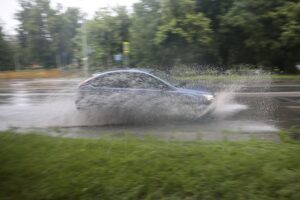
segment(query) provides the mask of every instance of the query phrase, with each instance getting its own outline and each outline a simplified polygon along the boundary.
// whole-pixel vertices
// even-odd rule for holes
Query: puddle
[[[274,132],[281,128],[278,118],[278,107],[281,107],[271,98],[250,96],[240,97],[236,98],[236,93],[244,84],[223,86],[222,91],[216,91],[216,101],[208,109],[211,113],[201,118],[202,113],[197,113],[197,117],[195,117],[195,111],[187,107],[177,107],[171,104],[163,104],[170,110],[156,110],[149,106],[144,106],[143,112],[128,115],[129,111],[110,113],[106,113],[96,110],[91,114],[87,115],[76,110],[74,102],[76,87],[80,80],[76,79],[74,80],[52,80],[48,82],[41,80],[41,85],[39,85],[39,80],[31,81],[15,81],[8,87],[0,83],[0,89],[9,89],[9,92],[0,92],[0,129],[4,130],[12,128],[22,132],[32,130],[36,131],[64,137],[105,137],[110,136],[117,137],[126,134],[130,134],[136,136],[152,136],[169,140],[194,140],[198,139],[213,140],[224,139],[225,136],[232,140],[239,140],[249,139],[253,137],[264,139],[270,139],[272,134],[276,141],[277,136]],[[127,123],[130,117],[139,123]],[[140,103],[147,102],[144,98]],[[224,133],[233,132],[229,135]],[[203,112],[208,111],[205,108]],[[273,116],[277,116],[275,120]]]

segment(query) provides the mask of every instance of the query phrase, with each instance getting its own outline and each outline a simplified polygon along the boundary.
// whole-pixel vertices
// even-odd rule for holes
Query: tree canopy
[[[115,59],[115,55],[123,55],[123,42],[129,42],[130,50],[129,54],[130,66],[137,67],[151,66],[169,70],[173,66],[179,64],[206,64],[228,68],[243,64],[249,64],[255,67],[262,67],[268,69],[276,68],[286,72],[297,72],[296,67],[300,62],[300,2],[295,0],[224,0],[220,1],[212,0],[141,0],[133,5],[132,10],[128,11],[125,7],[105,8],[99,9],[91,19],[84,19],[83,15],[78,8],[63,9],[59,6],[52,8],[49,0],[19,0],[21,9],[15,14],[20,23],[17,28],[18,46],[17,51],[21,66],[39,65],[46,68],[63,66],[80,63],[87,53],[90,65],[94,67],[113,67],[122,64]],[[3,55],[11,53],[9,42],[2,39],[4,35],[0,35],[0,44]],[[0,58],[1,69],[12,69],[3,66],[13,66],[13,59],[7,60],[5,55]]]
[[[1,68],[0,69],[5,70],[9,70],[13,69],[13,52],[11,44],[7,41],[4,34],[2,30],[2,27],[0,27],[0,64]]]
[[[27,0],[20,0],[21,10],[16,15],[20,23],[19,27],[17,28],[20,48],[22,54],[21,59],[22,65],[39,65],[47,68],[52,67],[57,67],[60,65],[70,64],[73,57],[73,49],[74,45],[72,39],[77,34],[77,30],[80,26],[79,22],[81,14],[78,8],[69,8],[63,12],[59,8],[55,9],[51,8],[49,0],[35,0],[31,1]]]

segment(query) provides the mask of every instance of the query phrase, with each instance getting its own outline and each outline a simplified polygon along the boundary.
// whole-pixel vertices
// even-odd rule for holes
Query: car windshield
[[[166,89],[170,87],[161,81],[149,75],[142,73],[129,73],[128,75],[130,79],[130,86],[133,88],[153,89]]]
[[[130,72],[117,72],[115,73],[111,73],[100,76],[92,80],[90,84],[96,87],[118,88],[126,88],[145,89],[169,89],[170,87],[166,84],[160,80],[153,77],[149,75],[144,73]]]
[[[184,84],[183,82],[177,79],[171,75],[165,72],[158,70],[153,70],[155,69],[149,70],[151,69],[147,70],[147,68],[145,71],[152,74],[165,81],[176,87],[181,86]]]

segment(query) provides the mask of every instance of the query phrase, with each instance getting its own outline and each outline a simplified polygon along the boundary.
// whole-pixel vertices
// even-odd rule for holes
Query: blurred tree
[[[271,1],[261,0],[257,0],[249,1],[245,0],[235,1],[235,2],[228,12],[222,17],[221,27],[222,37],[222,42],[226,43],[227,52],[222,59],[224,64],[236,64],[245,63],[270,67],[277,67],[284,71],[294,71],[296,63],[299,62],[300,40],[299,41],[300,26],[299,22],[300,16],[300,2],[291,0],[275,0]]]
[[[154,66],[167,69],[176,64],[213,64],[230,68],[234,65],[245,64],[251,64],[255,66],[265,66],[269,68],[278,68],[282,71],[294,72],[296,64],[300,64],[300,24],[300,2],[296,0],[255,0],[251,1],[241,0],[142,0],[134,5],[133,12],[129,15],[125,7],[118,7],[111,9],[100,9],[92,20],[79,24],[83,17],[77,8],[70,8],[65,11],[59,8],[54,9],[50,7],[50,0],[19,0],[21,7],[16,16],[20,23],[18,31],[20,63],[27,65],[37,64],[47,67],[66,65],[70,64],[76,55],[77,60],[84,57],[81,50],[84,46],[83,37],[88,39],[86,51],[89,55],[89,63],[94,66],[100,66],[111,67],[116,65],[113,59],[114,55],[122,54],[122,44],[125,40],[130,42],[130,54],[131,64],[135,66]]]
[[[159,45],[155,44],[155,37],[158,30],[160,19],[160,11],[159,13],[160,5],[160,0],[143,0],[134,5],[134,11],[131,18],[130,34],[131,54],[131,64],[138,66],[143,67],[151,65],[152,66],[161,64],[163,59],[164,59],[161,55],[162,48]]]
[[[205,57],[203,56],[206,52],[210,51],[209,46],[212,41],[212,31],[210,27],[210,20],[201,13],[196,11],[196,4],[194,0],[184,0],[180,1],[172,0],[161,0],[161,20],[159,28],[154,41],[168,51],[162,51],[162,56],[168,59],[167,63],[172,65],[177,62],[186,64],[191,63],[205,63]]]
[[[19,0],[22,9],[16,13],[16,16],[20,23],[20,24],[17,30],[19,39],[20,49],[22,55],[20,58],[23,65],[40,65],[47,68],[52,67],[57,67],[62,64],[70,64],[73,57],[73,48],[72,39],[75,35],[78,28],[80,26],[78,22],[82,16],[77,8],[69,8],[63,13],[58,9],[54,9],[50,7],[50,0]]]
[[[76,47],[72,39],[77,34],[77,30],[80,28],[81,24],[79,23],[82,19],[82,15],[78,8],[69,8],[64,12],[60,12],[56,11],[56,15],[49,19],[49,25],[53,40],[51,44],[52,49],[55,53],[56,65],[59,66],[63,66],[72,63],[74,56],[74,52]]]
[[[197,12],[202,12],[205,16],[211,20],[211,27],[213,31],[212,37],[213,39],[211,46],[212,50],[213,51],[206,55],[206,59],[209,60],[210,63],[223,68],[226,68],[226,60],[224,60],[224,56],[226,59],[227,49],[227,41],[223,39],[223,34],[220,30],[220,25],[222,17],[223,16],[225,15],[232,6],[232,5],[235,0],[224,0],[220,1],[204,0],[196,0],[196,8]]]
[[[88,45],[89,61],[92,66],[112,67],[114,63],[113,62],[113,55],[122,53],[122,41],[128,41],[128,31],[130,23],[129,17],[127,11],[125,7],[116,7],[111,10],[109,9],[101,9],[97,11],[95,16],[93,20],[88,20],[85,25],[86,32],[88,40]],[[78,46],[82,48],[81,34],[85,34],[82,28],[81,31],[77,37],[76,41]]]
[[[20,40],[21,47],[23,52],[26,57],[22,60],[27,64],[34,64],[41,65],[47,67],[51,67],[55,66],[55,55],[53,50],[51,47],[51,42],[54,41],[49,28],[49,19],[55,15],[55,11],[50,8],[50,4],[49,0],[36,0],[32,1],[24,0],[20,0],[21,10],[16,14],[17,18],[20,22],[20,24],[17,30]]]
[[[12,70],[14,69],[13,52],[11,45],[5,38],[5,36],[2,31],[2,27],[0,27],[0,70]]]

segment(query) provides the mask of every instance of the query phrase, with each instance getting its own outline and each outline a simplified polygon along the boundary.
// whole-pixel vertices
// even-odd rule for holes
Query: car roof
[[[150,71],[152,70],[140,69],[117,69],[119,70],[114,70],[98,73],[93,74],[93,77],[89,79],[93,79],[107,74],[120,73],[129,73],[127,72],[134,73],[138,73],[145,74],[149,76],[153,77],[161,81],[167,85],[173,88],[176,88],[173,85],[162,79],[146,71]]]
[[[147,74],[153,76],[153,75],[148,72],[146,71],[148,70],[134,69],[120,69],[116,70],[112,70],[103,72],[96,73],[92,75],[95,76],[99,76],[111,73],[130,72],[138,73],[142,73]]]

